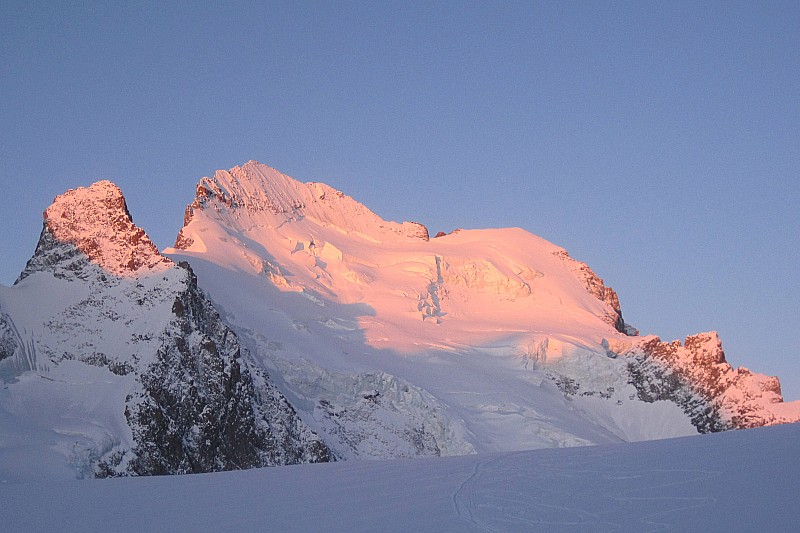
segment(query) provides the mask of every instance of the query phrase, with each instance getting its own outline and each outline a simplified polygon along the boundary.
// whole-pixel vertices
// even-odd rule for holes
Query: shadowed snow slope
[[[800,437],[800,424],[652,442],[433,459],[354,462],[295,466],[187,476],[62,482],[5,484],[0,492],[4,531],[328,531],[567,531],[571,532],[654,531],[795,531],[800,515],[796,499],[800,491],[800,460],[795,450]]]

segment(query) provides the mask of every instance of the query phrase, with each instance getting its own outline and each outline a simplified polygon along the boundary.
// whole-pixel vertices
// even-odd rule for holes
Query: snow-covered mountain
[[[108,181],[64,194],[47,210],[40,244],[14,287],[0,287],[0,420],[0,476],[46,476],[54,472],[103,475],[196,472],[339,459],[457,455],[655,439],[800,420],[800,402],[783,403],[778,380],[728,366],[716,333],[703,333],[672,344],[639,333],[623,320],[618,297],[592,270],[559,247],[521,229],[461,230],[432,238],[421,224],[387,222],[345,194],[319,183],[303,184],[255,161],[201,180],[174,247],[160,254],[141,229],[132,224],[120,191]]]
[[[13,287],[0,290],[0,375],[5,383],[0,393],[0,425],[3,429],[4,458],[18,462],[23,471],[44,465],[78,475],[162,474],[200,472],[325,460],[331,457],[323,442],[300,421],[292,407],[272,384],[268,374],[256,364],[199,289],[189,265],[178,265],[161,255],[143,231],[132,223],[120,190],[109,182],[102,182],[58,196],[44,214],[44,226],[37,249]]]
[[[623,320],[617,295],[586,265],[571,258],[565,250],[521,229],[458,231],[431,239],[419,224],[386,222],[351,198],[323,184],[300,182],[253,161],[200,181],[194,202],[186,209],[185,225],[168,255],[193,264],[200,281],[255,355],[284,378],[280,385],[304,418],[343,458],[497,451],[645,439],[800,420],[800,403],[783,404],[778,380],[728,366],[715,333],[690,336],[683,345],[641,336]],[[430,416],[417,408],[419,404],[431,409]]]

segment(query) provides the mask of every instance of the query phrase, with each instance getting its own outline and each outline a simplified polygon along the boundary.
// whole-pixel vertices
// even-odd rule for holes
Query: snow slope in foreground
[[[800,491],[800,460],[795,449],[800,437],[800,424],[780,426],[650,442],[445,458],[354,462],[295,466],[197,475],[60,482],[6,483],[0,491],[3,530],[8,531],[406,531],[659,531],[793,531],[800,516],[796,499]]]

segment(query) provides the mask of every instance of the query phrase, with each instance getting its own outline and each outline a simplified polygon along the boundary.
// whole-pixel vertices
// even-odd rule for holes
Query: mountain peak
[[[56,197],[51,205],[44,212],[44,226],[36,251],[17,281],[22,280],[33,272],[56,269],[60,266],[72,270],[77,270],[76,262],[87,259],[108,273],[122,277],[128,277],[151,271],[159,271],[172,266],[172,262],[160,254],[157,248],[143,230],[133,223],[122,192],[113,182],[103,180],[84,188],[73,189]]]
[[[252,160],[241,166],[236,166],[228,170],[217,170],[213,177],[203,177],[198,184],[194,202],[187,207],[183,229],[177,239],[175,249],[188,249],[195,240],[186,229],[197,211],[215,212],[217,217],[236,212],[235,218],[239,220],[246,213],[259,219],[257,224],[276,227],[286,222],[306,219],[319,225],[337,228],[345,233],[356,233],[380,239],[379,234],[387,231],[411,238],[428,239],[428,231],[422,224],[411,222],[400,223],[385,221],[362,204],[341,192],[323,183],[313,182],[303,183],[288,176],[271,167]]]

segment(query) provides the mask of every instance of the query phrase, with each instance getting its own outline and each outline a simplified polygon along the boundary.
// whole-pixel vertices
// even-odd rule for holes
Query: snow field
[[[800,491],[800,459],[795,452],[800,436],[800,424],[650,442],[428,459],[350,462],[282,467],[200,475],[57,482],[5,483],[0,488],[4,531],[217,531],[533,531],[794,531],[800,516],[795,500]]]

